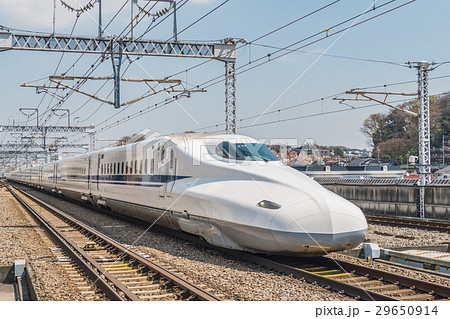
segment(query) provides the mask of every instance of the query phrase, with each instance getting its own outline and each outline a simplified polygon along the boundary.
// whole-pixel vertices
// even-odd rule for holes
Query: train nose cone
[[[313,199],[280,209],[276,216],[272,220],[271,227],[272,235],[282,251],[289,253],[297,253],[315,255],[325,254],[327,252],[350,249],[360,244],[366,235],[367,229],[367,222],[361,210],[351,203],[340,197],[333,195],[330,197],[325,197]]]

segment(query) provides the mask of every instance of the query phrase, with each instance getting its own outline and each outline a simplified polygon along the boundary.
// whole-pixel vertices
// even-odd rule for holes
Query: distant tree
[[[375,149],[379,150],[379,154],[381,158],[397,159],[401,161],[411,155],[417,155],[418,151],[418,119],[403,112],[396,110],[390,110],[389,114],[371,114],[368,118],[364,120],[361,130],[365,135],[369,137],[371,144]],[[450,138],[450,92],[442,95],[430,97],[430,127],[431,147],[439,148],[442,142],[442,134],[448,139]],[[418,109],[418,100],[402,103],[398,107],[406,110],[410,110],[417,113]],[[378,152],[373,152],[374,156],[378,156]]]
[[[344,152],[343,152],[342,148],[338,147],[334,149],[334,153],[335,155],[344,156]]]
[[[399,159],[404,157],[409,151],[409,147],[406,142],[406,139],[402,138],[393,138],[386,141],[379,143],[378,146],[380,150],[380,153],[382,158],[391,159]]]
[[[379,114],[372,114],[363,122],[363,126],[361,130],[364,134],[368,135],[371,140],[373,148],[379,143],[385,140],[386,128],[386,115],[378,113]]]

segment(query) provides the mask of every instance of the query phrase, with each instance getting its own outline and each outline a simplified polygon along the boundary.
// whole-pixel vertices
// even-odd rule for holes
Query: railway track
[[[443,221],[429,220],[425,220],[413,218],[390,217],[370,215],[366,215],[366,218],[369,223],[378,224],[397,226],[415,228],[445,232],[450,233],[450,222]]]
[[[360,300],[376,300],[380,301],[401,300],[409,301],[422,300],[446,300],[450,298],[450,287],[427,282],[412,278],[355,264],[325,257],[317,258],[269,257],[215,247],[209,244],[195,236],[159,227],[155,224],[154,228],[160,232],[216,250],[220,251],[227,255],[232,256],[299,278],[303,279],[308,282],[315,283],[332,290],[340,292]],[[125,219],[136,222],[133,218]]]
[[[146,300],[221,300],[220,298],[197,286],[159,265],[132,251],[122,245],[81,223],[68,215],[19,189],[6,185],[7,188],[24,208],[34,216],[49,233],[54,240],[60,245],[61,250],[56,249],[55,253],[73,279],[77,282],[77,277],[81,276],[81,272],[85,273],[95,284],[101,292],[105,294],[109,300],[129,300],[133,301]],[[85,287],[84,294],[92,294],[92,287]]]
[[[417,301],[450,300],[450,287],[428,282],[413,278],[352,263],[326,257],[306,258],[279,256],[265,256],[212,246],[195,236],[163,228],[156,228],[161,232],[217,250],[229,255],[299,278],[311,283],[315,283],[332,290],[344,293],[359,300],[370,301]]]
[[[279,257],[262,260],[269,267],[280,267],[285,269],[285,271],[294,273],[298,276],[302,276],[308,281],[315,281],[321,285],[325,285],[334,290],[343,291],[347,294],[362,300],[391,300],[414,301],[448,300],[450,297],[450,287],[436,284],[412,278],[405,277],[400,275],[360,265],[326,257],[303,259],[284,257]]]

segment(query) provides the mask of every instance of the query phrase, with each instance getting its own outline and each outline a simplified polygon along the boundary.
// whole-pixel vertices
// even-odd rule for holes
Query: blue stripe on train
[[[156,184],[158,185],[150,184],[142,184],[145,183],[168,183],[174,181],[192,177],[190,176],[185,176],[163,175],[124,175],[120,174],[118,175],[96,175],[92,176],[92,182],[94,183],[98,182],[102,184],[107,184],[130,185],[136,186],[157,187],[161,187],[163,184]],[[83,181],[87,182],[87,175],[67,175],[58,178],[58,181],[66,181],[69,179],[74,180]]]

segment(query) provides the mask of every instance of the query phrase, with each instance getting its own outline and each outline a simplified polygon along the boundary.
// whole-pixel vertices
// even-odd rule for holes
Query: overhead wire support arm
[[[116,81],[135,82],[143,82],[150,88],[149,92],[137,98],[132,99],[125,102],[119,103],[119,107],[129,105],[137,102],[151,96],[162,92],[173,93],[183,93],[202,92],[206,92],[206,90],[201,88],[195,89],[179,89],[175,88],[182,84],[181,80],[173,79],[146,79],[120,78]],[[85,80],[108,80],[115,79],[115,77],[96,77],[74,76],[50,76],[49,80],[57,85],[56,88],[63,89],[69,89],[81,94],[110,105],[113,105],[117,108],[115,103],[120,102],[120,95],[118,100],[110,101],[89,93],[82,91],[75,87],[69,85],[62,82],[64,80],[76,80],[80,79]],[[156,83],[156,86],[150,86],[150,82]],[[166,87],[162,87],[161,84],[171,84]],[[40,87],[35,85],[33,87]],[[23,85],[26,87],[29,85]]]
[[[373,101],[389,107],[394,109],[408,114],[415,117],[418,117],[418,114],[409,110],[403,109],[386,102],[389,95],[412,96],[417,96],[417,93],[410,93],[388,92],[379,92],[369,91],[351,90],[344,93],[348,94],[352,94],[356,95],[356,98],[340,98],[336,97],[332,100],[343,101]],[[370,96],[371,95],[385,95],[384,100]],[[363,97],[363,99],[359,97]]]

